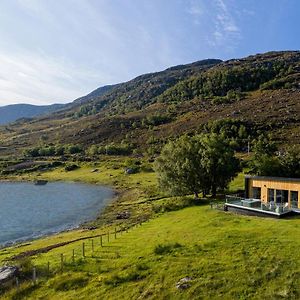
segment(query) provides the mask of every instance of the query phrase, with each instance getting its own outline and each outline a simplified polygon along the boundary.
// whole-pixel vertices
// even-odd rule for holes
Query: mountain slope
[[[74,107],[72,106],[82,105],[87,102],[89,101],[93,101],[94,99],[102,96],[109,92],[113,89],[119,85],[117,84],[113,85],[108,85],[100,87],[94,90],[88,94],[82,97],[76,99],[72,102],[67,104],[68,107]]]
[[[278,143],[299,143],[300,131],[300,51],[287,51],[285,52],[273,52],[251,56],[241,59],[222,62],[218,60],[210,60],[202,61],[192,64],[170,68],[164,71],[140,76],[130,81],[113,86],[102,95],[95,95],[56,113],[34,119],[29,122],[24,121],[0,129],[0,138],[5,149],[2,154],[10,154],[12,149],[19,151],[38,144],[41,136],[46,137],[47,143],[58,144],[80,144],[85,148],[95,145],[106,145],[112,143],[129,143],[141,151],[152,149],[156,150],[170,138],[186,133],[198,133],[205,130],[207,124],[217,120],[232,119],[246,128],[246,134],[251,134],[252,139],[257,134],[264,132],[272,133]]]
[[[98,112],[104,109],[109,109],[111,114],[121,114],[140,109],[153,103],[155,98],[156,97],[177,83],[192,76],[200,73],[222,62],[220,59],[208,59],[189,64],[172,67],[160,72],[146,74],[137,77],[127,82],[113,86],[111,90],[103,95],[97,95],[82,107],[83,115],[89,114],[93,111]]]

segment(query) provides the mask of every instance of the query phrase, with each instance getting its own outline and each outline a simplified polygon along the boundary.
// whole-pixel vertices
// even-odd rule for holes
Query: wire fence
[[[102,254],[103,258],[107,258],[107,253],[100,251],[102,250],[119,237],[127,233],[131,230],[136,227],[142,226],[142,224],[149,221],[149,219],[130,225],[130,226],[115,227],[113,230],[109,230],[105,233],[99,234],[92,237],[85,238],[81,241],[74,241],[74,247],[70,247],[73,243],[68,244],[69,251],[60,252],[56,255],[51,257],[47,262],[43,262],[30,265],[30,268],[27,267],[26,272],[22,272],[22,266],[18,277],[14,277],[12,284],[9,286],[15,286],[18,290],[22,283],[31,281],[34,286],[38,281],[44,279],[48,279],[54,276],[71,270],[82,265],[86,259],[100,259]]]

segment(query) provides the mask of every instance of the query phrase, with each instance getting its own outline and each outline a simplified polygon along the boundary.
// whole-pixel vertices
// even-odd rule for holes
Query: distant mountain
[[[62,104],[57,104],[40,106],[27,104],[12,104],[14,105],[9,105],[0,107],[0,123],[1,125],[16,121],[16,120],[26,118],[32,118],[41,115],[53,112],[63,108],[66,105]]]
[[[77,99],[72,102],[65,104],[56,104],[40,106],[36,105],[26,104],[16,104],[4,106],[0,107],[0,125],[8,124],[9,123],[14,122],[20,119],[24,119],[36,117],[55,112],[59,111],[59,110],[72,108],[85,103],[94,99],[94,98],[102,96],[118,85],[109,85],[98,88],[85,96],[81,97]]]

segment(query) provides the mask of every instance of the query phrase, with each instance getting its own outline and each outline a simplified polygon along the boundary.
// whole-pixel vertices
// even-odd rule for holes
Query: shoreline
[[[96,216],[95,216],[88,220],[83,221],[78,224],[74,226],[72,224],[69,228],[65,228],[61,230],[46,232],[46,233],[26,238],[26,237],[10,241],[5,242],[4,244],[0,244],[0,251],[5,249],[12,248],[20,248],[24,246],[32,244],[32,242],[45,239],[49,237],[57,236],[60,234],[74,232],[82,230],[83,231],[90,231],[101,228],[98,227],[91,229],[84,227],[90,223],[95,221],[103,215],[105,209],[110,205],[118,201],[122,192],[122,190],[116,188],[111,185],[103,184],[100,182],[95,183],[87,182],[80,180],[66,180],[58,179],[56,180],[48,180],[49,183],[61,182],[66,183],[78,184],[91,185],[95,185],[111,189],[112,193],[112,198],[108,199],[105,206],[98,210]],[[4,179],[0,178],[0,183],[32,183],[33,185],[34,180],[27,179],[23,178],[18,179],[16,178],[10,179],[6,178]]]

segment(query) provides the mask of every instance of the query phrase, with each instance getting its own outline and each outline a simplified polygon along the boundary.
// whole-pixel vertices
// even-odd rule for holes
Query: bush
[[[81,147],[82,146],[76,145],[69,145],[67,149],[68,153],[70,154],[74,154],[81,153],[83,151]]]
[[[122,283],[136,281],[141,280],[146,277],[146,275],[141,273],[141,272],[136,271],[132,271],[122,276],[118,275],[114,275],[104,281],[106,283],[104,284],[116,286]]]
[[[51,282],[50,280],[50,284],[55,291],[63,291],[72,290],[85,287],[87,284],[89,280],[85,275],[81,275],[65,274],[64,275],[57,278],[54,278]]]
[[[112,143],[105,146],[99,146],[97,152],[97,154],[117,155],[128,155],[132,153],[132,145],[125,143],[118,144]],[[94,153],[95,155],[95,152]]]
[[[25,257],[19,261],[19,266],[18,266],[20,270],[21,278],[26,278],[30,276],[32,276],[33,268],[34,266],[30,257]]]
[[[172,253],[175,250],[182,247],[182,245],[178,243],[173,243],[175,244],[158,244],[154,249],[154,253],[158,255],[163,255]]]
[[[79,166],[75,164],[70,164],[72,165],[68,165],[65,167],[65,171],[72,171],[77,169],[80,168]]]
[[[173,119],[167,114],[157,114],[149,116],[142,120],[142,124],[145,126],[157,126],[163,124],[165,124],[171,121]]]

